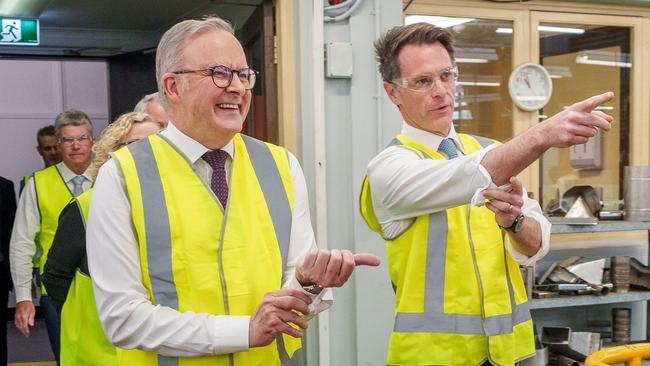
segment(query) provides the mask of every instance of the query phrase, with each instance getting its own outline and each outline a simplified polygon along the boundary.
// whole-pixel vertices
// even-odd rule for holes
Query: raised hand
[[[308,325],[306,320],[302,319],[299,314],[309,314],[309,306],[311,299],[308,295],[299,290],[291,289],[283,289],[276,291],[267,293],[258,307],[254,315],[251,317],[249,325],[249,348],[258,347],[268,345],[275,339],[278,334],[284,333],[296,338],[300,338],[303,334],[302,329],[306,329]],[[296,329],[288,324],[291,323],[296,325],[301,329]]]
[[[483,192],[483,196],[490,201],[485,206],[495,213],[495,218],[498,224],[503,227],[510,227],[521,212],[523,204],[523,187],[521,181],[516,177],[510,177],[511,190],[505,191],[497,189],[488,189]]]
[[[557,147],[561,148],[586,143],[588,139],[596,135],[598,129],[609,130],[613,119],[611,116],[599,111],[593,111],[596,107],[612,100],[615,95],[611,92],[607,92],[602,94],[591,97],[574,104],[557,114],[544,121],[538,125],[542,130],[543,135],[549,147]]]
[[[380,259],[375,254],[365,253],[354,254],[348,250],[341,250],[335,249],[329,250],[319,249],[312,249],[303,259],[301,263],[296,267],[296,279],[303,285],[307,285],[316,284],[322,287],[340,287],[344,285],[354,270],[355,267],[360,265],[377,266],[380,264]]]

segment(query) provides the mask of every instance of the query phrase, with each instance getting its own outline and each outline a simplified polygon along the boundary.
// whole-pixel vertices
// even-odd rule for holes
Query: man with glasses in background
[[[160,101],[160,97],[158,91],[144,96],[136,105],[134,108],[134,112],[139,112],[146,113],[153,117],[164,128],[166,128],[168,121],[168,117]]]
[[[393,27],[374,43],[385,92],[403,116],[402,132],[369,163],[361,194],[361,212],[368,225],[385,239],[390,277],[396,290],[395,322],[388,349],[387,365],[509,365],[534,354],[533,328],[524,287],[518,265],[531,265],[548,252],[551,225],[543,215],[537,202],[529,198],[516,175],[552,147],[564,147],[584,143],[600,129],[609,130],[613,118],[593,108],[611,100],[614,93],[608,92],[575,104],[501,145],[488,138],[457,133],[452,122],[458,73],[454,60],[453,39],[450,31],[424,23]]]
[[[58,224],[59,214],[72,198],[78,196],[90,187],[92,182],[86,171],[91,161],[91,149],[93,144],[92,125],[88,116],[81,111],[70,109],[59,114],[56,118],[54,128],[63,160],[59,163],[34,173],[33,178],[28,181],[19,200],[10,243],[10,263],[16,298],[15,324],[18,330],[27,338],[30,334],[30,327],[34,326],[35,307],[32,301],[31,283],[32,279],[32,257],[39,248],[42,253],[39,263],[39,275],[43,273],[46,258]],[[42,293],[40,305],[43,310],[50,342],[57,361],[59,360],[59,346],[60,318],[41,285]]]
[[[249,68],[243,49],[229,23],[215,16],[201,20],[189,20],[176,24],[163,35],[156,53],[156,73],[159,90],[170,121],[165,131],[119,149],[99,171],[87,225],[88,266],[91,273],[99,316],[108,339],[119,347],[118,358],[123,365],[195,364],[200,365],[272,365],[299,364],[303,357],[301,339],[311,315],[328,308],[332,302],[330,287],[343,286],[357,265],[379,265],[379,258],[370,254],[353,254],[347,250],[317,250],[311,225],[304,177],[296,158],[283,148],[239,134],[249,109],[257,72]]]

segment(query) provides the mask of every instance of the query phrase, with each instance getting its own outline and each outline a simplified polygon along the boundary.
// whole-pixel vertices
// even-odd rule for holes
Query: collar
[[[200,159],[203,154],[210,150],[197,141],[185,134],[177,128],[175,126],[171,120],[166,129],[159,133],[167,139],[193,164]],[[232,159],[234,155],[234,143],[232,139],[220,150],[226,151]]]
[[[56,165],[56,169],[57,168],[61,176],[66,183],[70,182],[73,178],[77,176],[77,174],[73,172],[70,168],[67,167],[63,161],[57,164]],[[92,180],[89,174],[88,173],[88,169],[86,169],[81,175],[85,177],[88,181],[92,182]]]
[[[452,123],[450,130],[447,136],[443,137],[414,127],[405,122],[403,122],[401,133],[402,134],[412,139],[417,141],[435,151],[438,151],[440,144],[444,138],[451,138],[455,144],[457,149],[465,156],[465,153],[459,137]]]

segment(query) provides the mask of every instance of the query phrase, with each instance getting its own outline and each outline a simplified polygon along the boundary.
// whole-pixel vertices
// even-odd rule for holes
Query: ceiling
[[[12,46],[0,45],[0,55],[30,55],[59,56],[63,55],[105,57],[141,50],[154,50],[161,36],[170,26],[184,19],[199,18],[208,14],[216,14],[230,21],[237,30],[242,26],[262,0],[0,0],[0,17],[38,17],[40,24],[40,46]]]

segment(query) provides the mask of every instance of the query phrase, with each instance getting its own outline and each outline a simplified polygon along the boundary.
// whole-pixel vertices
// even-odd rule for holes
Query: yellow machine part
[[[639,343],[612,347],[602,349],[588,356],[585,362],[585,366],[607,366],[619,363],[625,363],[626,366],[642,366],[642,359],[650,359],[650,343]]]

